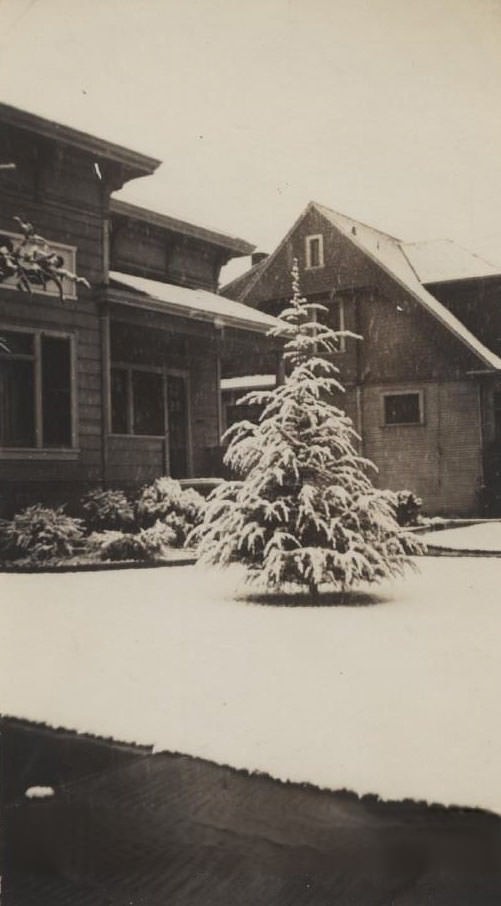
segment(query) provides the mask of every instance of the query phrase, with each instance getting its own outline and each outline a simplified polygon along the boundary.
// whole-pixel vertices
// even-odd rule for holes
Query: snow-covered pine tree
[[[333,402],[343,391],[333,357],[342,335],[321,323],[320,316],[326,307],[308,302],[301,296],[297,260],[292,269],[293,296],[272,334],[284,336],[285,381],[271,391],[249,394],[240,401],[264,406],[258,424],[243,420],[227,431],[229,442],[224,461],[241,480],[225,482],[212,493],[199,534],[200,561],[225,566],[238,561],[247,567],[249,580],[258,580],[268,587],[280,588],[288,583],[307,585],[315,598],[322,583],[343,590],[362,582],[373,582],[401,573],[410,562],[410,554],[419,550],[419,544],[399,528],[395,518],[395,495],[374,488],[368,474],[376,467],[356,453],[357,436],[349,417]]]

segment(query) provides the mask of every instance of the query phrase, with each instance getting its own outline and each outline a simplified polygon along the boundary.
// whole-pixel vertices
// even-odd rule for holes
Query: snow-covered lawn
[[[484,522],[484,523],[430,532],[420,536],[426,543],[438,547],[444,547],[450,549],[480,551],[484,552],[501,551],[501,522]]]
[[[501,813],[501,668],[500,645],[501,607],[501,561],[496,559],[422,558],[419,573],[380,588],[381,603],[373,606],[316,608],[263,607],[233,600],[239,571],[218,575],[187,567],[116,572],[52,575],[1,575],[0,634],[2,641],[0,676],[0,708],[3,713],[124,740],[155,744],[157,748],[183,752],[322,786],[377,793],[386,798],[413,797],[443,802],[488,807]]]

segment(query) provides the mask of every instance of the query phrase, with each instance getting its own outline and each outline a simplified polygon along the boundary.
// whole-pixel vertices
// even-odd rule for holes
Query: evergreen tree
[[[237,561],[247,566],[248,577],[276,589],[288,583],[307,585],[315,597],[321,584],[344,590],[360,582],[373,582],[401,573],[409,563],[409,554],[418,552],[420,545],[398,527],[395,516],[396,497],[392,492],[377,490],[368,476],[374,465],[356,453],[357,436],[351,421],[334,401],[343,391],[333,357],[342,335],[321,323],[318,316],[327,310],[323,305],[309,303],[301,296],[297,260],[292,270],[293,296],[272,334],[284,336],[285,381],[271,391],[249,394],[240,401],[264,406],[258,424],[243,420],[228,430],[229,445],[224,460],[241,480],[222,483],[210,496],[204,521],[199,531],[200,561],[224,566]]]

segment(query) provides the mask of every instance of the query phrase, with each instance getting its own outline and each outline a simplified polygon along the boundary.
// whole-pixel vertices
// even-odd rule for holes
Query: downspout
[[[109,305],[105,297],[101,300],[99,313],[100,331],[101,361],[101,479],[103,489],[107,489],[109,476],[109,461],[108,438],[111,428],[111,397],[110,374],[110,322]],[[101,186],[102,236],[102,282],[105,294],[109,284],[111,224],[109,214],[109,199],[110,191],[106,180],[102,180]]]

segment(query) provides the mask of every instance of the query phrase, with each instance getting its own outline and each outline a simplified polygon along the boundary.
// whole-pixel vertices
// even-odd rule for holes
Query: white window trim
[[[70,272],[76,274],[76,263],[77,247],[47,240],[50,249],[62,256],[64,260],[63,267]],[[63,282],[63,297],[66,299],[74,300],[77,298],[76,283],[64,277]],[[59,297],[59,291],[54,283],[49,283],[49,288],[45,289],[35,286],[31,286],[32,293],[46,296]],[[6,230],[0,229],[0,235],[8,237],[16,242],[21,242],[24,237],[20,234]],[[16,282],[15,277],[9,277],[0,284],[0,288],[16,288]]]
[[[387,390],[381,394],[381,424],[383,428],[417,427],[425,425],[424,412],[424,392],[422,389],[410,388],[402,389],[401,387],[397,390]],[[407,396],[410,395],[417,395],[419,403],[419,421],[415,422],[386,422],[385,401],[387,397],[402,396]]]
[[[324,268],[324,251],[323,234],[312,234],[305,237],[305,269],[310,270]],[[311,260],[311,244],[312,240],[319,240],[319,264],[315,265],[312,265]]]
[[[37,328],[14,326],[3,322],[0,326],[0,338],[4,332],[28,334],[34,337],[34,351],[33,356],[19,354],[19,358],[34,359],[34,387],[35,447],[17,447],[3,446],[0,442],[0,459],[56,459],[75,458],[78,454],[78,418],[76,364],[76,338],[74,334],[62,331],[48,330]],[[44,336],[70,340],[70,404],[71,426],[71,447],[44,447],[42,433],[43,408],[41,374],[41,340]]]

